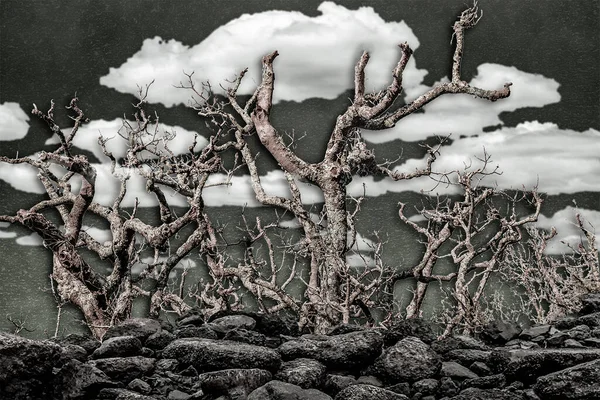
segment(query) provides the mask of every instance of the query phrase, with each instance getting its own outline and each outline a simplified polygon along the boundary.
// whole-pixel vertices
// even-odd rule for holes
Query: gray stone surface
[[[427,344],[415,337],[408,337],[401,340],[393,346],[384,350],[383,354],[376,360],[373,366],[373,371],[375,375],[390,383],[403,382],[411,382],[435,376],[440,371],[442,363],[441,358],[437,353],[433,352]]]

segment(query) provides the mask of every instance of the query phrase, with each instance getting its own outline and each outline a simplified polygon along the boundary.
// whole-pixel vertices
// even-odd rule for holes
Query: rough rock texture
[[[161,322],[155,319],[143,318],[133,318],[122,322],[119,324],[109,328],[102,339],[104,341],[113,337],[124,336],[133,336],[141,340],[142,342],[148,337],[154,333],[161,330],[162,328]]]
[[[91,361],[88,363],[102,371],[112,379],[124,383],[128,383],[135,378],[139,378],[150,373],[154,369],[155,363],[154,359],[138,356],[132,357],[105,358]]]
[[[20,400],[21,399],[41,398],[51,394],[52,389],[48,384],[53,378],[52,371],[54,360],[59,357],[61,350],[59,346],[51,342],[32,341],[21,337],[5,333],[0,333],[0,398]]]
[[[230,369],[205,373],[200,375],[198,379],[199,380],[201,389],[205,392],[217,395],[228,395],[232,390],[238,393],[243,393],[247,395],[257,388],[264,385],[272,379],[272,375],[269,371],[258,369]]]
[[[436,353],[429,346],[419,339],[415,337],[408,337],[401,340],[393,346],[385,350],[381,356],[375,362],[373,368],[375,375],[386,381],[394,383],[399,382],[413,382],[418,380],[435,376],[440,370],[442,364],[441,357]]]
[[[142,344],[140,340],[133,336],[121,336],[119,337],[114,337],[103,341],[100,347],[95,350],[92,355],[93,358],[124,357],[140,355],[142,348]]]
[[[332,398],[328,395],[315,389],[303,389],[300,387],[289,383],[273,380],[261,387],[256,389],[248,396],[248,400],[288,400],[286,399],[295,400],[332,400]]]
[[[494,389],[489,389],[470,388],[463,390],[458,396],[451,397],[451,400],[527,400],[522,393],[518,393],[512,392],[506,390]]]
[[[374,399],[383,400],[408,400],[408,397],[402,394],[399,394],[389,390],[373,386],[371,385],[359,384],[357,385],[353,385],[348,387],[337,394],[334,400],[370,400]]]
[[[282,363],[280,370],[275,376],[275,379],[290,383],[304,388],[321,387],[324,382],[327,369],[325,365],[318,361],[305,358],[302,358]]]
[[[376,331],[358,331],[331,337],[311,335],[311,337],[303,337],[283,343],[278,349],[284,359],[287,360],[298,358],[311,358],[319,361],[329,367],[344,369],[350,369],[358,367],[362,367],[373,361],[381,352],[381,348],[383,344],[382,335]]]
[[[106,374],[94,366],[72,359],[63,365],[61,369],[56,374],[54,381],[54,388],[62,393],[64,399],[88,399],[97,397],[99,392],[103,388],[117,386]]]
[[[209,371],[222,369],[243,368],[255,368],[276,371],[279,367],[281,363],[281,358],[278,352],[269,348],[230,341],[223,341],[208,339],[187,338],[189,339],[177,339],[166,347],[163,351],[163,357],[177,359],[180,363],[194,366],[199,371]]]
[[[517,323],[508,321],[493,321],[484,327],[481,336],[484,340],[496,345],[501,345],[517,337],[522,331],[522,330]]]
[[[600,360],[595,360],[540,377],[534,387],[536,394],[544,400],[567,400],[600,399]]]

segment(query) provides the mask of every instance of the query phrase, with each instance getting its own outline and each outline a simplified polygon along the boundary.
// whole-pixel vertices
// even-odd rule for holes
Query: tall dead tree
[[[356,299],[370,295],[379,282],[377,278],[365,285],[351,273],[346,261],[346,255],[350,248],[347,232],[353,230],[354,218],[348,210],[346,188],[353,174],[386,176],[397,181],[410,179],[430,174],[438,149],[429,147],[427,160],[422,168],[409,173],[400,173],[390,170],[386,165],[377,163],[373,151],[369,150],[360,133],[360,129],[381,130],[392,128],[401,119],[419,110],[431,101],[444,94],[466,94],[493,101],[509,96],[511,83],[507,83],[500,90],[486,90],[471,86],[461,78],[461,65],[464,49],[464,36],[466,30],[475,26],[481,17],[476,4],[460,15],[453,27],[456,46],[453,58],[450,82],[438,84],[413,101],[401,106],[395,104],[402,91],[402,75],[413,51],[407,43],[400,44],[400,58],[392,73],[391,82],[385,90],[374,93],[365,93],[365,69],[369,60],[369,53],[363,52],[355,67],[353,101],[337,119],[329,138],[322,160],[311,164],[302,159],[287,146],[270,120],[275,79],[274,62],[278,54],[277,50],[262,59],[262,81],[246,104],[239,104],[237,90],[246,71],[242,71],[232,87],[227,90],[225,102],[215,102],[211,87],[207,85],[197,91],[191,79],[187,87],[195,92],[197,101],[195,107],[201,116],[209,118],[220,130],[226,125],[235,136],[238,149],[251,174],[253,188],[257,198],[264,205],[281,208],[291,213],[301,224],[310,261],[310,276],[306,293],[307,301],[302,304],[304,321],[312,313],[316,329],[323,331],[340,322],[347,322]],[[247,140],[255,132],[261,143],[284,171],[292,198],[267,195],[263,188]],[[323,233],[308,216],[296,183],[298,179],[312,183],[323,192],[327,230]],[[234,110],[228,113],[227,107]]]
[[[336,120],[321,160],[312,164],[302,159],[286,143],[270,121],[275,80],[274,64],[277,50],[262,59],[262,81],[245,104],[237,94],[245,69],[221,98],[207,84],[196,88],[190,74],[189,84],[181,85],[192,90],[196,101],[193,107],[216,128],[205,149],[197,149],[193,142],[186,158],[177,158],[168,148],[169,137],[160,134],[157,118],[146,114],[143,107],[145,94],[141,92],[133,123],[126,122],[121,133],[128,147],[125,158],[119,161],[107,150],[105,137],[98,139],[114,169],[138,174],[146,180],[146,188],[158,199],[161,224],[153,225],[136,218],[137,206],[128,214],[121,205],[127,190],[128,175],[121,174],[121,190],[111,207],[94,202],[96,172],[85,156],[73,154],[73,139],[86,119],[75,98],[68,107],[73,113],[74,127],[66,136],[54,121],[54,104],[46,114],[34,107],[33,113],[47,122],[51,130],[61,141],[54,152],[41,152],[37,156],[17,158],[1,157],[0,161],[15,164],[28,164],[37,169],[39,179],[45,187],[48,199],[13,215],[0,216],[0,220],[20,224],[39,234],[53,254],[53,277],[61,298],[74,304],[81,310],[93,333],[100,338],[108,326],[129,316],[134,296],[143,295],[151,298],[151,314],[156,315],[164,306],[180,312],[189,307],[180,296],[168,291],[168,277],[173,268],[196,248],[205,261],[212,281],[201,287],[194,295],[209,312],[227,307],[241,287],[260,300],[269,299],[268,312],[290,308],[299,315],[301,325],[322,333],[339,322],[346,322],[358,312],[368,313],[367,303],[389,277],[379,259],[366,273],[351,268],[346,258],[356,239],[355,218],[357,209],[349,210],[346,188],[353,175],[379,175],[400,181],[430,174],[440,147],[428,148],[428,157],[421,169],[408,173],[393,171],[388,164],[379,164],[361,136],[361,129],[378,131],[391,128],[401,119],[419,110],[429,102],[444,94],[466,94],[493,101],[510,96],[510,82],[497,90],[485,90],[470,85],[460,77],[465,31],[475,26],[481,17],[476,4],[461,14],[453,26],[455,45],[450,82],[438,84],[411,102],[401,105],[402,76],[413,51],[407,43],[400,44],[400,59],[392,72],[390,85],[383,92],[365,93],[365,71],[370,55],[364,51],[354,68],[354,100]],[[267,261],[258,260],[249,245],[243,258],[234,264],[219,244],[219,233],[204,208],[202,194],[210,175],[223,170],[222,151],[236,151],[248,171],[257,200],[264,205],[291,213],[301,225],[303,237],[297,252],[306,256],[309,270],[304,299],[293,298],[284,289],[294,277],[294,270],[281,280],[282,268],[275,260],[268,232],[273,227],[257,219],[255,225],[247,227],[250,244],[262,240],[269,252]],[[256,135],[264,148],[277,161],[284,174],[290,193],[288,197],[273,196],[265,192],[249,142]],[[325,225],[316,223],[303,203],[297,180],[309,181],[323,192]],[[84,218],[89,212],[103,219],[110,225],[112,240],[100,244],[82,229]],[[111,264],[111,273],[104,277],[85,261],[80,252],[82,248],[89,249]],[[176,216],[164,193],[163,188],[169,188],[187,199],[189,206],[183,215]],[[154,253],[153,262],[144,263],[145,270],[135,278],[131,271],[148,249]],[[170,240],[185,227],[192,227],[192,232],[180,245]],[[56,221],[44,213],[52,208],[58,211],[61,220]],[[152,290],[143,289],[139,279],[153,281]],[[75,177],[81,180],[81,188],[74,190],[71,182]],[[62,168],[62,175],[53,174],[52,165]],[[266,265],[270,270],[266,276],[260,272]]]

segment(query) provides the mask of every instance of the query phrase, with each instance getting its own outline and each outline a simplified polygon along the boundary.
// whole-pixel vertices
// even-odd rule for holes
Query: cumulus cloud
[[[3,239],[14,238],[18,235],[14,232],[9,232],[2,230],[0,230],[0,239]]]
[[[538,220],[537,226],[549,231],[554,226],[557,231],[557,236],[550,241],[546,249],[546,254],[558,254],[571,253],[572,251],[564,242],[568,243],[576,248],[580,242],[586,243],[585,237],[577,225],[575,217],[578,212],[585,222],[585,227],[597,235],[600,233],[600,211],[576,208],[568,205],[566,208],[557,212],[549,218],[541,214]]]
[[[362,7],[356,10],[351,10],[331,2],[324,2],[317,8],[321,15],[310,17],[295,11],[270,11],[243,15],[218,28],[200,43],[190,47],[175,40],[164,41],[159,37],[144,40],[140,50],[118,68],[111,68],[108,74],[100,79],[100,83],[124,93],[137,94],[139,85],[155,81],[148,97],[148,102],[161,103],[169,107],[178,104],[186,104],[190,98],[190,92],[172,87],[185,79],[183,71],[194,72],[198,82],[209,80],[215,86],[231,79],[247,66],[249,71],[238,91],[242,94],[252,93],[260,79],[260,61],[263,56],[275,50],[280,51],[280,56],[275,62],[277,77],[274,101],[287,100],[300,101],[313,97],[332,99],[353,86],[353,67],[363,50],[369,51],[372,57],[367,70],[367,89],[380,89],[390,83],[390,72],[401,54],[396,44],[406,41],[416,50],[419,45],[419,41],[405,22],[387,22],[370,7]],[[426,71],[417,69],[414,57],[409,63],[404,75],[404,81],[407,88],[420,83]]]
[[[441,149],[441,155],[434,164],[434,171],[445,172],[464,169],[464,165],[472,163],[474,167],[479,165],[475,156],[482,157],[484,149],[492,157],[491,169],[498,165],[502,175],[495,175],[485,178],[484,182],[490,185],[496,184],[500,189],[510,189],[531,188],[539,182],[539,191],[552,195],[585,191],[598,191],[600,187],[600,132],[592,129],[582,132],[559,128],[555,123],[524,122],[513,128],[504,128],[491,132],[483,133],[478,136],[459,139]],[[418,191],[433,183],[427,183],[427,177],[406,182],[391,184],[407,190]],[[404,171],[411,171],[425,164],[423,160],[410,159],[398,169]],[[371,195],[377,195],[389,189],[389,184],[385,180]],[[354,191],[362,190],[357,181],[353,186]],[[436,190],[441,193],[449,189],[440,186]]]
[[[16,239],[16,243],[23,246],[42,246],[43,242],[42,238],[36,233],[33,233],[27,236],[23,236]]]
[[[0,105],[0,141],[8,141],[21,139],[26,136],[29,128],[29,117],[21,108],[18,103],[12,102],[5,102]]]
[[[111,138],[106,144],[107,149],[117,158],[123,158],[126,154],[128,145],[126,140],[122,138],[119,133],[127,138],[125,123],[135,127],[135,122],[118,119],[108,121],[100,119],[92,121],[80,127],[74,139],[73,144],[76,148],[84,149],[93,153],[96,158],[101,161],[107,160],[98,141],[101,134],[104,138]],[[197,145],[196,149],[202,149],[208,142],[204,137],[199,136],[197,132],[187,130],[178,126],[171,126],[160,123],[156,133],[156,139],[162,139],[171,138],[168,142],[168,148],[176,155],[183,154],[189,152],[188,147],[193,144],[195,135],[197,137]],[[55,144],[59,143],[58,137],[54,136],[47,140],[45,144]],[[155,125],[149,125],[148,131],[154,134],[156,127]],[[141,140],[148,141],[153,137],[149,135],[144,135]],[[164,145],[160,145],[158,149],[164,149]],[[69,130],[62,130],[67,134]]]
[[[521,71],[514,67],[486,63],[479,66],[477,75],[470,81],[471,85],[486,89],[501,89],[506,82],[512,82],[511,94],[508,98],[495,102],[491,102],[462,94],[445,94],[423,107],[424,112],[410,115],[402,119],[392,129],[381,131],[363,131],[363,137],[368,141],[374,143],[381,143],[399,139],[406,141],[419,141],[435,135],[447,136],[450,132],[456,137],[462,135],[469,136],[482,134],[485,127],[503,124],[499,116],[503,112],[511,112],[523,107],[540,107],[560,101],[559,84],[553,79],[536,74]],[[423,85],[405,88],[407,101],[412,101],[432,87]],[[446,78],[439,82],[448,82]]]

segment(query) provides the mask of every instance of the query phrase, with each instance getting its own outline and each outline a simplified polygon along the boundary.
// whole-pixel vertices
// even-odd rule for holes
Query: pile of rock
[[[295,322],[280,316],[254,314],[220,315],[207,322],[200,315],[190,315],[178,321],[175,327],[152,319],[132,319],[110,329],[101,343],[82,335],[70,335],[58,340],[34,341],[7,334],[0,334],[0,399],[101,399],[304,400],[407,400],[469,400],[600,399],[600,295],[590,295],[583,299],[584,307],[580,315],[566,318],[553,325],[535,326],[521,331],[515,323],[499,322],[492,323],[476,338],[458,335],[438,340],[429,325],[423,320],[400,321],[387,330],[375,329],[365,330],[349,325],[339,326],[328,335],[299,335]]]

